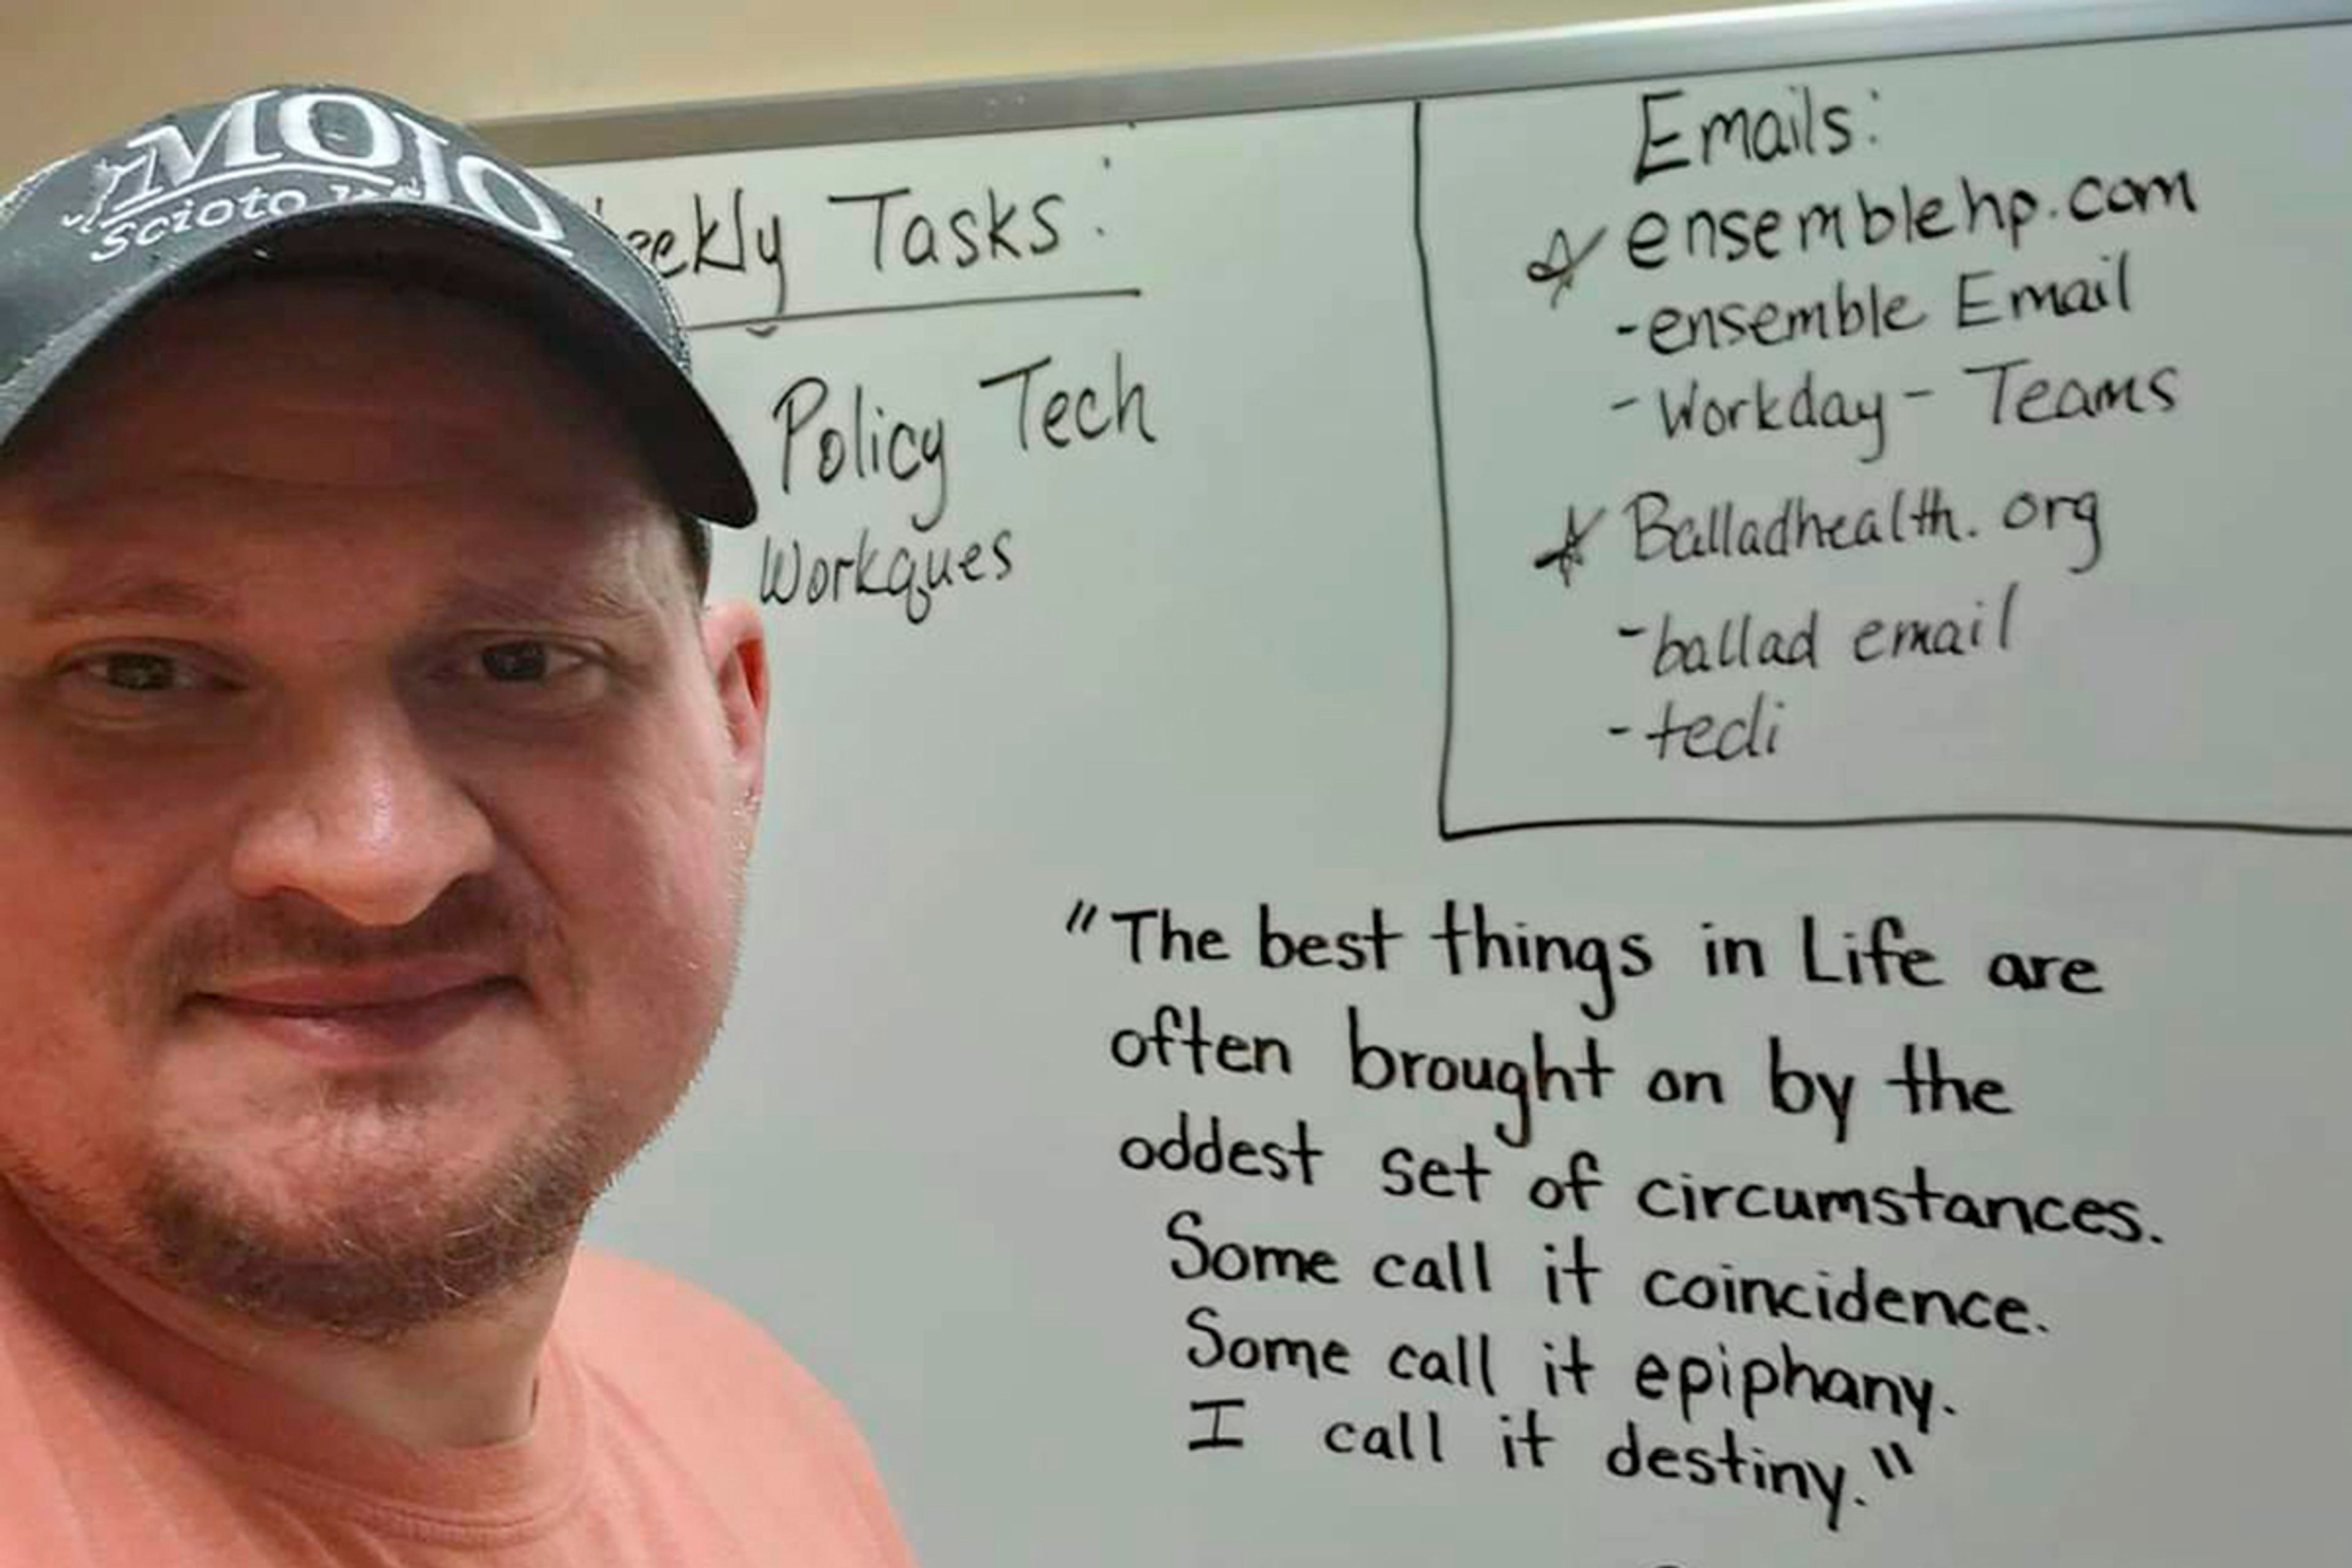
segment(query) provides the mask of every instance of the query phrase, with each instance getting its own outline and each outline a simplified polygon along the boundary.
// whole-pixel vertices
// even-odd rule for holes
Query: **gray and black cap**
[[[692,382],[687,334],[661,279],[596,217],[460,128],[378,93],[342,87],[278,86],[177,111],[42,169],[0,197],[0,447],[91,351],[148,307],[208,281],[320,269],[362,270],[461,289],[523,318],[593,380],[624,416],[671,502],[688,518],[739,527],[754,520],[757,500],[740,458]]]

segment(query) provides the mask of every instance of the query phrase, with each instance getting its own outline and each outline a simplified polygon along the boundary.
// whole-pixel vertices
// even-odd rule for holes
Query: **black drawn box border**
[[[1410,206],[1423,310],[1435,468],[1444,625],[1443,720],[1435,795],[1436,827],[1440,840],[1449,842],[1542,829],[1608,827],[1686,827],[1783,830],[1811,830],[1957,825],[2046,824],[2183,832],[2222,832],[2294,837],[2352,837],[2352,826],[2215,818],[2184,818],[2076,812],[1961,811],[1876,814],[1837,817],[1781,817],[1678,815],[1630,815],[1539,816],[1459,826],[1452,820],[1452,788],[1457,734],[1458,637],[1453,535],[1433,279],[1424,216],[1424,100],[1413,102],[1411,124],[1412,184]]]

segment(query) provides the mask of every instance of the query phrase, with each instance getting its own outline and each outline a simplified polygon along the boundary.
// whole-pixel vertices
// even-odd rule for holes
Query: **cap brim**
[[[131,282],[47,344],[11,385],[13,395],[0,409],[0,445],[5,444],[16,424],[90,354],[152,307],[208,284],[244,278],[331,272],[370,274],[460,291],[537,326],[552,351],[576,363],[612,401],[640,442],[645,459],[671,502],[691,517],[725,526],[744,527],[757,517],[757,497],[736,450],[688,374],[624,307],[590,278],[525,237],[448,206],[382,199],[351,206],[304,211],[245,228],[217,247]]]

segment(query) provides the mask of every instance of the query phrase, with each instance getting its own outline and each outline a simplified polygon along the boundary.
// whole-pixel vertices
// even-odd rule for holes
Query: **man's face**
[[[0,471],[0,1169],[51,1226],[121,1267],[268,1317],[379,1336],[426,1321],[561,1255],[591,1196],[658,1128],[698,1067],[724,1005],[760,773],[766,681],[756,619],[741,605],[699,614],[672,521],[604,405],[509,322],[457,300],[352,283],[278,283],[206,293],[159,313],[81,381]]]

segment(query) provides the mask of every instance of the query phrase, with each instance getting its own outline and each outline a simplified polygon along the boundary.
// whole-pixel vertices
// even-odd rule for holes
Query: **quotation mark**
[[[1873,1447],[1872,1455],[1883,1477],[1889,1479],[1905,1479],[1916,1473],[1914,1466],[1900,1442],[1883,1447]]]
[[[1080,899],[1074,905],[1065,923],[1066,933],[1082,935],[1090,931],[1099,912],[1098,907],[1093,903]]]

